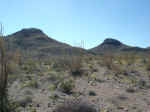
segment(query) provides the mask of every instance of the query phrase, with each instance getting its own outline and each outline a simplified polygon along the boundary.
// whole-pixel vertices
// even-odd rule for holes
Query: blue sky
[[[83,40],[85,44],[85,48],[91,48],[96,46],[100,44],[106,38],[114,38],[119,40],[129,45],[135,46],[146,47],[150,46],[150,0],[0,0],[0,21],[3,23],[5,35],[13,33],[24,28],[28,28],[33,27],[42,29],[47,35],[59,41],[67,43],[71,45],[79,45]]]

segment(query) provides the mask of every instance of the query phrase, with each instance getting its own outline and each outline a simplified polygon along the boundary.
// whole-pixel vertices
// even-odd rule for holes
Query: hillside
[[[125,44],[117,40],[108,38],[101,44],[96,47],[89,50],[78,48],[73,47],[67,44],[55,40],[48,36],[42,31],[33,27],[28,29],[24,29],[13,34],[6,36],[5,38],[8,50],[11,52],[8,56],[4,56],[7,62],[6,66],[5,73],[9,73],[8,76],[8,92],[10,103],[16,112],[82,112],[83,109],[88,110],[85,112],[148,112],[150,109],[150,57],[149,53],[150,49],[146,48],[133,47]],[[22,55],[15,53],[18,49],[22,54]],[[70,101],[71,99],[72,103],[66,103],[66,101]],[[73,110],[75,109],[76,111],[69,111],[69,109]],[[145,54],[140,56],[139,53]],[[0,55],[1,60],[3,55]],[[90,108],[94,111],[89,111]],[[82,111],[77,111],[77,109],[81,110]],[[23,55],[26,58],[22,58]]]
[[[10,35],[6,36],[6,41],[8,45],[8,49],[11,51],[15,51],[13,50],[18,49],[23,53],[21,54],[26,54],[26,56],[41,57],[59,56],[62,55],[73,55],[88,54],[92,54],[96,55],[108,53],[108,52],[112,54],[117,53],[117,54],[124,53],[139,53],[146,54],[150,53],[150,49],[148,48],[133,47],[125,44],[121,42],[118,40],[110,38],[105,39],[104,42],[97,46],[93,48],[88,50],[75,47],[72,47],[71,45],[64,43],[58,41],[46,35],[42,30],[35,28],[30,28],[26,29],[23,29],[17,32]]]
[[[77,55],[81,53],[82,51],[83,53],[86,52],[82,49],[73,47],[69,45],[55,40],[50,37],[47,36],[44,32],[39,29],[34,28],[31,28],[27,29],[22,29],[22,30],[10,35],[6,36],[6,41],[8,45],[8,49],[12,51],[12,50],[17,49],[18,49],[22,52],[26,53],[26,55],[39,56],[51,56],[68,55],[73,55],[77,54]]]
[[[109,38],[108,38],[104,40],[104,42],[97,46],[89,50],[89,51],[94,53],[97,54],[103,54],[108,53],[108,52],[113,54],[116,53],[149,53],[150,51],[150,49],[146,48],[135,47],[127,45],[115,39]]]

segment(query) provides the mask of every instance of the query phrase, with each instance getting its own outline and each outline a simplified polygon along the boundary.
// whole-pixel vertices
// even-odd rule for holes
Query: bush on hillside
[[[71,100],[67,100],[61,105],[56,106],[56,109],[55,107],[54,112],[98,112],[95,106],[91,104],[91,103],[87,101],[83,101],[82,99],[69,99]]]

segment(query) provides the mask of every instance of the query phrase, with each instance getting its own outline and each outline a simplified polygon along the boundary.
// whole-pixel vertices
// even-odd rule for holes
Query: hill
[[[146,48],[134,47],[127,45],[123,43],[118,40],[110,38],[105,39],[104,42],[97,46],[93,48],[88,50],[71,46],[65,43],[60,42],[46,35],[42,30],[35,28],[30,28],[26,29],[23,29],[17,32],[10,35],[6,36],[6,40],[8,48],[11,51],[15,51],[13,50],[18,49],[23,53],[21,54],[25,54],[25,56],[40,57],[59,56],[57,57],[64,55],[72,55],[89,54],[93,54],[95,55],[104,54],[108,52],[112,54],[117,53],[140,53],[145,54],[150,53],[150,48]]]
[[[6,40],[8,45],[8,49],[12,51],[15,49],[19,49],[27,55],[38,56],[52,56],[67,55],[71,55],[80,54],[82,52],[86,52],[83,49],[79,48],[73,47],[69,45],[55,40],[50,37],[47,36],[44,32],[39,29],[34,28],[31,28],[27,29],[23,29],[13,34],[6,36]]]
[[[115,39],[110,38],[106,38],[108,39],[105,39],[103,43],[91,49],[88,50],[91,52],[97,54],[105,54],[106,52],[113,53],[136,53],[134,52],[139,53],[149,53],[150,51],[150,49],[146,48],[134,47],[127,45]]]

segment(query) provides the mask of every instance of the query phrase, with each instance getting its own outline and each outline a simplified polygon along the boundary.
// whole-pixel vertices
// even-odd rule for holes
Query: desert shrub
[[[18,49],[13,53],[13,57],[12,55],[13,60],[17,65],[21,65],[22,63],[22,61],[21,56],[22,58],[20,50]]]
[[[49,97],[50,99],[54,101],[56,101],[59,97],[59,95],[55,93],[54,93],[50,96]]]
[[[23,90],[25,91],[23,93],[26,97],[27,95],[32,96],[33,94],[32,89],[27,88]]]
[[[130,87],[131,88],[127,88],[126,91],[126,92],[131,93],[135,93],[137,91],[135,89]]]
[[[13,111],[10,112],[20,112],[19,107],[21,106],[16,102],[12,102],[11,100],[9,108]]]
[[[56,72],[50,72],[49,74],[48,72],[48,77],[49,75],[48,80],[53,81],[59,80],[60,76],[61,75]]]
[[[150,71],[150,57],[146,60],[145,58],[145,63],[144,63],[147,71]]]
[[[95,91],[89,91],[89,96],[96,96],[96,95]]]
[[[81,75],[82,71],[81,69],[82,67],[82,57],[80,56],[66,56],[64,57],[54,58],[53,60],[53,64],[52,65],[53,69],[55,69],[57,71],[62,71],[66,70],[70,72],[73,76],[77,76]]]
[[[19,73],[20,70],[18,64],[15,63],[17,62],[11,61],[8,63],[8,69],[10,74],[17,73]]]
[[[54,110],[54,112],[98,112],[98,111],[94,105],[93,105],[88,101],[84,101],[81,99],[67,99],[69,100],[64,100],[66,101],[62,104],[57,106],[56,107]]]
[[[146,64],[146,70],[149,71],[150,71],[150,63]]]
[[[99,83],[104,83],[106,81],[98,78],[94,81],[97,81]]]
[[[66,74],[59,72],[59,74],[56,72],[51,72],[49,73],[48,74],[47,81],[54,82],[52,83],[56,85],[56,86],[65,79],[65,76]]]
[[[37,108],[33,108],[32,107],[31,112],[37,112],[36,109]]]
[[[38,88],[38,84],[37,80],[31,80],[28,84],[28,86],[35,88]]]
[[[61,90],[62,91],[67,94],[71,94],[74,87],[75,87],[75,83],[73,79],[66,79],[68,80],[64,80],[62,83],[61,82],[59,87]]]
[[[98,72],[98,69],[94,66],[92,64],[88,64],[89,68],[90,68],[91,72]]]
[[[107,52],[104,56],[104,61],[103,59],[104,63],[108,69],[112,69],[113,65],[114,65],[113,60],[114,62],[114,56],[112,54],[108,53]]]
[[[104,63],[101,65],[106,66],[109,70],[113,71],[115,75],[117,75],[117,76],[121,74],[125,75],[125,72],[126,72],[125,68],[123,68],[123,66],[120,65],[120,62],[119,63],[116,63],[116,59],[117,57],[116,58],[111,54],[110,53],[107,53],[103,56],[103,59],[102,59],[103,61],[102,62]],[[119,60],[117,59],[117,60]],[[118,61],[117,62],[118,62]]]
[[[23,97],[19,99],[18,99],[17,103],[21,106],[25,108],[28,104],[32,103],[32,97],[30,96],[25,96]]]
[[[122,101],[129,99],[128,98],[128,97],[122,94],[122,95],[117,96],[117,100],[118,99]]]
[[[32,73],[36,71],[37,71],[37,65],[36,61],[32,59],[28,59],[28,61],[27,59],[22,68],[22,69],[26,71],[28,73]]]
[[[82,57],[80,56],[73,56],[72,55],[71,60],[69,64],[69,69],[70,73],[74,76],[81,76],[82,74],[82,68],[81,70],[82,66]]]
[[[118,55],[120,56],[116,56],[116,61],[121,65],[130,65],[135,63],[136,57],[135,58],[134,54],[128,53],[124,53],[122,54]]]
[[[135,54],[128,54],[124,56],[124,60],[126,61],[128,65],[131,65],[135,63],[135,58],[136,60]]]
[[[139,80],[138,84],[139,88],[143,89],[147,87],[147,82],[146,81],[141,79],[142,80]]]
[[[53,60],[53,64],[52,67],[58,71],[67,70],[69,66],[71,60],[70,57],[66,57],[68,56],[65,57],[57,58]]]
[[[48,88],[49,88],[50,91],[54,91],[57,87],[57,85],[55,84],[50,84]]]
[[[113,71],[114,73],[118,75],[118,74],[122,74],[123,73],[123,69],[119,66],[121,65],[116,64],[115,61],[115,56],[113,54],[107,53],[103,56],[102,61],[103,59],[102,64],[102,65],[107,67],[108,69]]]
[[[92,80],[96,80],[97,79],[97,75],[95,74],[93,74],[88,77]]]
[[[116,76],[117,74],[117,76],[121,74],[126,76],[127,74],[128,76],[128,71],[127,73],[126,68],[121,67],[123,66],[117,65],[114,64],[112,67],[112,69],[115,74]]]
[[[113,58],[114,58],[112,54],[108,53],[106,53],[103,57],[102,65],[106,66],[108,69],[112,69],[113,63]]]
[[[16,78],[19,78],[18,74],[9,74],[8,77],[8,81],[10,84],[15,81],[18,79]]]
[[[25,82],[22,86],[22,88],[26,87],[37,88],[39,87],[39,85],[37,81],[38,80],[33,80],[32,78],[32,80]]]

